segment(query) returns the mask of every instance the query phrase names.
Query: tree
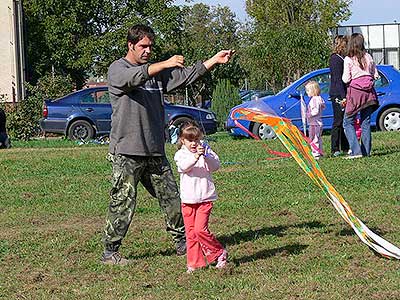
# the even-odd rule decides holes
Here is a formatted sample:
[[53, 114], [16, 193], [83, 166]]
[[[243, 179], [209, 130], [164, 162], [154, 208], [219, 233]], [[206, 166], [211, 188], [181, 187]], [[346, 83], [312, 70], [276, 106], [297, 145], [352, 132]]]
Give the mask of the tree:
[[[27, 33], [27, 58], [29, 74], [28, 81], [34, 84], [42, 77], [49, 74], [70, 75], [77, 89], [81, 88], [90, 75], [105, 75], [110, 64], [116, 59], [126, 54], [126, 33], [128, 28], [137, 23], [144, 23], [150, 25], [156, 33], [156, 40], [153, 49], [152, 61], [159, 61], [180, 53], [185, 56], [187, 66], [198, 60], [203, 60], [210, 57], [221, 49], [238, 48], [238, 22], [228, 7], [214, 6], [210, 7], [203, 4], [180, 7], [173, 5], [174, 0], [94, 0], [90, 1], [82, 0], [23, 0]], [[234, 57], [230, 64], [216, 68], [195, 85], [194, 93], [200, 90], [204, 100], [209, 98], [218, 79], [228, 78], [236, 87], [240, 79], [244, 77], [244, 72], [239, 63], [238, 58]]]
[[30, 81], [34, 83], [41, 77], [53, 71], [57, 74], [70, 75], [79, 89], [90, 74], [97, 75], [104, 75], [110, 63], [117, 58], [126, 54], [126, 32], [128, 28], [136, 23], [145, 23], [150, 24], [158, 34], [157, 43], [155, 50], [155, 58], [160, 55], [161, 49], [170, 49], [176, 48], [180, 22], [180, 11], [178, 7], [172, 5], [173, 0], [140, 0], [136, 1], [122, 0], [61, 0], [57, 1], [51, 0], [24, 0], [23, 4], [25, 16], [27, 33], [27, 58]]
[[217, 83], [212, 96], [213, 100], [211, 109], [216, 113], [218, 125], [219, 129], [223, 129], [223, 125], [227, 118], [231, 108], [241, 103], [237, 87], [233, 86], [228, 79], [220, 79]]
[[260, 24], [266, 24], [278, 29], [281, 25], [293, 25], [300, 26], [312, 23], [320, 26], [322, 30], [327, 31], [336, 26], [339, 22], [348, 18], [350, 14], [349, 7], [351, 0], [273, 0], [246, 0], [246, 4], [247, 12]]
[[339, 22], [348, 18], [350, 12], [348, 7], [351, 1], [347, 0], [246, 0], [247, 13], [254, 18], [253, 27], [245, 35], [246, 41], [251, 41], [244, 50], [243, 64], [250, 75], [250, 79], [260, 87], [267, 82], [275, 91], [295, 80], [301, 75], [310, 71], [327, 65], [331, 42], [329, 34], [330, 29], [336, 27]]
[[[186, 64], [192, 64], [199, 60], [203, 60], [212, 56], [219, 51], [223, 49], [237, 49], [238, 45], [238, 30], [239, 24], [234, 15], [228, 7], [218, 6], [210, 6], [203, 4], [196, 4], [192, 6], [184, 6], [182, 10], [183, 21], [182, 36], [181, 41], [182, 53], [185, 57]], [[230, 63], [217, 68], [208, 74], [195, 84], [197, 90], [201, 90], [203, 98], [209, 98], [218, 80], [224, 79], [228, 79], [233, 85], [237, 86], [240, 79], [244, 77], [244, 71], [241, 67], [238, 59], [234, 56]]]

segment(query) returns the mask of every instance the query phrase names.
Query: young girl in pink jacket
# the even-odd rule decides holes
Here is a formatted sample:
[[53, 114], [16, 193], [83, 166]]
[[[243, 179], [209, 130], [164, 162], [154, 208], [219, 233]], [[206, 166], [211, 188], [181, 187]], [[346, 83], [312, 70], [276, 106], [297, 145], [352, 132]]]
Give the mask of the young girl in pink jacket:
[[308, 105], [307, 112], [307, 119], [309, 126], [309, 139], [311, 140], [312, 152], [313, 156], [317, 159], [321, 156], [323, 152], [322, 143], [322, 110], [325, 109], [325, 103], [323, 99], [320, 95], [320, 89], [319, 84], [315, 81], [309, 81], [305, 87], [307, 95], [311, 98]]
[[191, 274], [195, 269], [204, 267], [208, 264], [216, 263], [216, 268], [225, 268], [227, 261], [227, 251], [211, 232], [209, 231], [208, 222], [214, 202], [217, 198], [217, 195], [211, 174], [219, 168], [220, 162], [216, 153], [201, 143], [203, 134], [198, 126], [193, 122], [189, 122], [184, 124], [180, 130], [178, 146], [179, 150], [176, 153], [174, 159], [177, 165], [180, 176], [180, 195], [182, 204], [182, 213], [184, 221], [186, 233], [187, 257], [187, 272]]

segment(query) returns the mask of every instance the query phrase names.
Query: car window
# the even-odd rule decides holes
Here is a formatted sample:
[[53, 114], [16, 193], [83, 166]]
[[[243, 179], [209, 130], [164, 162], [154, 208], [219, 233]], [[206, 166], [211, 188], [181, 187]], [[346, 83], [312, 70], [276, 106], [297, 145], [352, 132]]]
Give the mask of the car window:
[[109, 95], [108, 91], [104, 90], [100, 91], [96, 91], [91, 93], [85, 94], [81, 96], [81, 103], [88, 103], [86, 104], [95, 103], [103, 104], [106, 103], [110, 103]]
[[81, 103], [95, 103], [96, 101], [96, 95], [94, 91], [93, 93], [85, 94], [81, 96]]
[[298, 87], [297, 86], [296, 91], [300, 94], [306, 95], [305, 94], [305, 85], [310, 81], [316, 81], [319, 85], [321, 90], [321, 94], [325, 94], [329, 93], [330, 83], [330, 73], [323, 73], [325, 74], [320, 74], [311, 78], [310, 79], [306, 81]]
[[97, 103], [110, 103], [110, 101], [109, 92], [107, 91], [99, 91], [96, 93]]
[[386, 77], [380, 72], [378, 72], [380, 77], [376, 80], [375, 81], [375, 88], [379, 88], [384, 87], [388, 85], [388, 81]]

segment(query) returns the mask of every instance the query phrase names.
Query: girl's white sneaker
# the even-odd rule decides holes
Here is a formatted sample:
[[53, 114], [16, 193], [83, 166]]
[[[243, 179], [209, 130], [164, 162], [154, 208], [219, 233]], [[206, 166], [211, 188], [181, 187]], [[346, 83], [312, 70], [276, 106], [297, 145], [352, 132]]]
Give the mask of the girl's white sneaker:
[[221, 255], [218, 257], [217, 262], [216, 268], [221, 269], [225, 267], [227, 263], [227, 260], [228, 254], [226, 249], [224, 249]]

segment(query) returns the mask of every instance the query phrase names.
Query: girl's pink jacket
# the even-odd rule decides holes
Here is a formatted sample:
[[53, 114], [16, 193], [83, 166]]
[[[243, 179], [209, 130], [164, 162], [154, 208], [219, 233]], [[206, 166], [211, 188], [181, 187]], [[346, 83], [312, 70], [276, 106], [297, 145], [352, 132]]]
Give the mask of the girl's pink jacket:
[[348, 83], [353, 79], [361, 77], [367, 75], [371, 76], [375, 79], [379, 78], [379, 74], [377, 70], [376, 66], [370, 54], [366, 53], [364, 57], [364, 61], [366, 65], [365, 70], [361, 69], [361, 68], [356, 57], [349, 58], [351, 57], [346, 56], [344, 60], [344, 66], [342, 78], [343, 82]]
[[309, 105], [308, 103], [307, 116], [308, 124], [311, 125], [317, 125], [321, 126], [323, 125], [322, 120], [322, 110], [326, 108], [325, 103], [322, 97], [320, 96], [313, 96], [310, 100]]
[[181, 149], [176, 152], [174, 159], [178, 168], [178, 172], [180, 175], [180, 195], [182, 203], [192, 204], [211, 201], [215, 201], [217, 199], [217, 195], [211, 174], [213, 172], [219, 169], [220, 165], [220, 160], [216, 153], [209, 149], [206, 158], [202, 155], [197, 161], [195, 157], [195, 153], [190, 152], [183, 144]]

